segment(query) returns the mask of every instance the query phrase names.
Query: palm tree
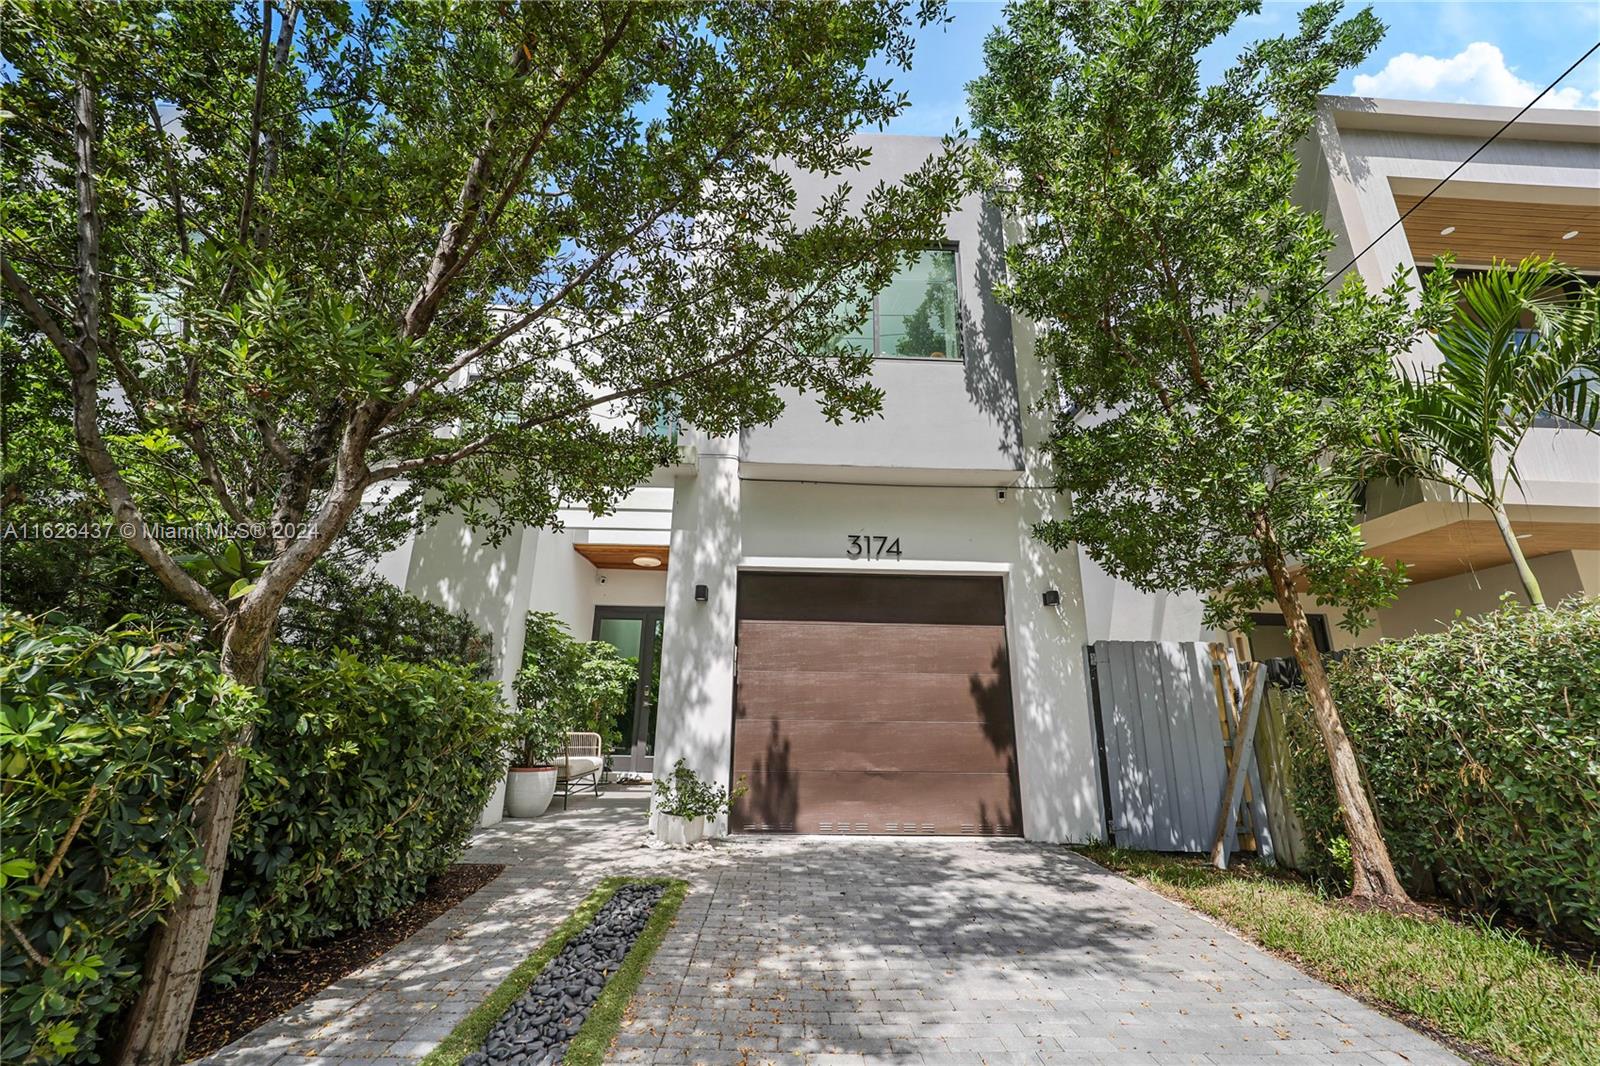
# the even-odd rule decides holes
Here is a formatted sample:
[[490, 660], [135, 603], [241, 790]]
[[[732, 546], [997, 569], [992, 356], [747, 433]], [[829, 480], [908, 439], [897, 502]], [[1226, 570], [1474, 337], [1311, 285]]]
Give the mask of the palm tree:
[[1503, 263], [1462, 281], [1456, 315], [1434, 335], [1445, 361], [1437, 368], [1415, 374], [1403, 369], [1400, 382], [1402, 408], [1397, 423], [1376, 442], [1375, 472], [1401, 480], [1416, 478], [1437, 482], [1484, 506], [1492, 514], [1533, 607], [1545, 608], [1544, 598], [1505, 512], [1507, 487], [1523, 488], [1517, 465], [1516, 451], [1541, 416], [1555, 416], [1563, 425], [1593, 433], [1600, 424], [1600, 349], [1597, 345], [1597, 322], [1600, 318], [1600, 287], [1584, 284], [1559, 263], [1534, 257], [1513, 268]]

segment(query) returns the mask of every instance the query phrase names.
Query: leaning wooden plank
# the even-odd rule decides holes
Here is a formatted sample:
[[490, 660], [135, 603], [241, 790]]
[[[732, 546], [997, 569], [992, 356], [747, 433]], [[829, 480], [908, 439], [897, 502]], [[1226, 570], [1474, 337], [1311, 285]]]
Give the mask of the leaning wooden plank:
[[[1234, 698], [1228, 703], [1232, 714], [1233, 737], [1237, 738], [1242, 734], [1244, 717], [1249, 697], [1242, 683], [1240, 656], [1234, 649], [1221, 644], [1230, 680], [1230, 693]], [[1249, 845], [1260, 851], [1261, 845], [1257, 835], [1257, 827], [1262, 821], [1257, 812], [1260, 788], [1253, 759], [1246, 763], [1249, 771], [1245, 778], [1243, 797], [1247, 825], [1239, 828], [1238, 837], [1241, 844], [1247, 840]]]
[[[1266, 863], [1276, 863], [1275, 841], [1268, 813], [1265, 790], [1259, 763], [1255, 756], [1254, 731], [1245, 741], [1248, 748], [1246, 795], [1253, 824], [1257, 858]], [[1264, 702], [1265, 691], [1268, 687], [1264, 664], [1256, 664], [1257, 675], [1254, 679], [1254, 699], [1259, 708]], [[1259, 719], [1264, 715], [1264, 709], [1258, 709], [1256, 728], [1259, 729]]]
[[1231, 749], [1228, 778], [1224, 794], [1224, 802], [1217, 819], [1217, 830], [1211, 852], [1212, 864], [1219, 869], [1227, 869], [1229, 853], [1232, 847], [1238, 810], [1242, 799], [1248, 769], [1253, 759], [1253, 738], [1260, 715], [1260, 707], [1265, 687], [1265, 665], [1256, 664], [1244, 688], [1243, 699], [1243, 719]]

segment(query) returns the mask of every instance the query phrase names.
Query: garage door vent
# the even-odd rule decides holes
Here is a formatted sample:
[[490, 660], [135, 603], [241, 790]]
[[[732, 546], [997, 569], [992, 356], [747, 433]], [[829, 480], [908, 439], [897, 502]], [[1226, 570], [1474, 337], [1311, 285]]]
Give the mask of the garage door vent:
[[867, 823], [828, 822], [818, 822], [818, 831], [824, 833], [860, 833], [864, 834], [869, 832], [869, 827]]
[[770, 832], [793, 833], [795, 829], [793, 823], [779, 824], [755, 823], [749, 823], [742, 828], [746, 831], [757, 832]]
[[912, 821], [903, 823], [893, 822], [884, 822], [884, 829], [885, 833], [909, 834], [915, 833], [926, 834], [932, 834], [936, 831], [934, 825]]
[[961, 831], [963, 835], [990, 836], [1009, 836], [1014, 834], [1010, 833], [1002, 826], [990, 824], [979, 825], [967, 824], [962, 824]]

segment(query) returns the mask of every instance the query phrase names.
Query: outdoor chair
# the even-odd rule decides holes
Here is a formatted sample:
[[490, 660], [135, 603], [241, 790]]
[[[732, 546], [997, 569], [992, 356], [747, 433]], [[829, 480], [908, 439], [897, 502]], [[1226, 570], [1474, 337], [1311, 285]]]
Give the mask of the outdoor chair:
[[557, 758], [557, 789], [563, 801], [563, 810], [568, 808], [570, 797], [574, 792], [588, 792], [598, 797], [602, 794], [602, 781], [605, 759], [601, 749], [602, 737], [596, 732], [569, 732], [563, 754]]

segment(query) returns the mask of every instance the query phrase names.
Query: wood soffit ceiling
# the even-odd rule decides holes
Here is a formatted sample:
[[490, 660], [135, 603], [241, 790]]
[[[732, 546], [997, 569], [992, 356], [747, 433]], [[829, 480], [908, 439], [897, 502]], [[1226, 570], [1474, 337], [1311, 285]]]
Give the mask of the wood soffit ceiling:
[[[663, 545], [631, 545], [576, 543], [574, 549], [597, 568], [664, 572], [668, 564], [668, 548]], [[660, 560], [660, 565], [652, 567], [640, 565], [633, 560], [642, 557]]]
[[[1514, 263], [1529, 255], [1553, 257], [1580, 271], [1600, 271], [1600, 200], [1587, 205], [1533, 203], [1434, 196], [1419, 207], [1402, 224], [1417, 266], [1427, 266], [1435, 256], [1452, 251], [1458, 265], [1485, 266], [1497, 259]], [[1420, 197], [1396, 194], [1394, 202], [1402, 215], [1418, 203]], [[1576, 229], [1577, 236], [1564, 240], [1563, 235]], [[1443, 235], [1442, 230], [1454, 226], [1454, 232]]]
[[[1494, 523], [1487, 520], [1463, 520], [1367, 549], [1366, 554], [1393, 562], [1406, 562], [1411, 583], [1419, 583], [1472, 571], [1480, 571], [1511, 563], [1510, 555]], [[1580, 522], [1555, 522], [1526, 521], [1513, 523], [1524, 553], [1529, 559], [1569, 550], [1600, 550], [1600, 524]]]

